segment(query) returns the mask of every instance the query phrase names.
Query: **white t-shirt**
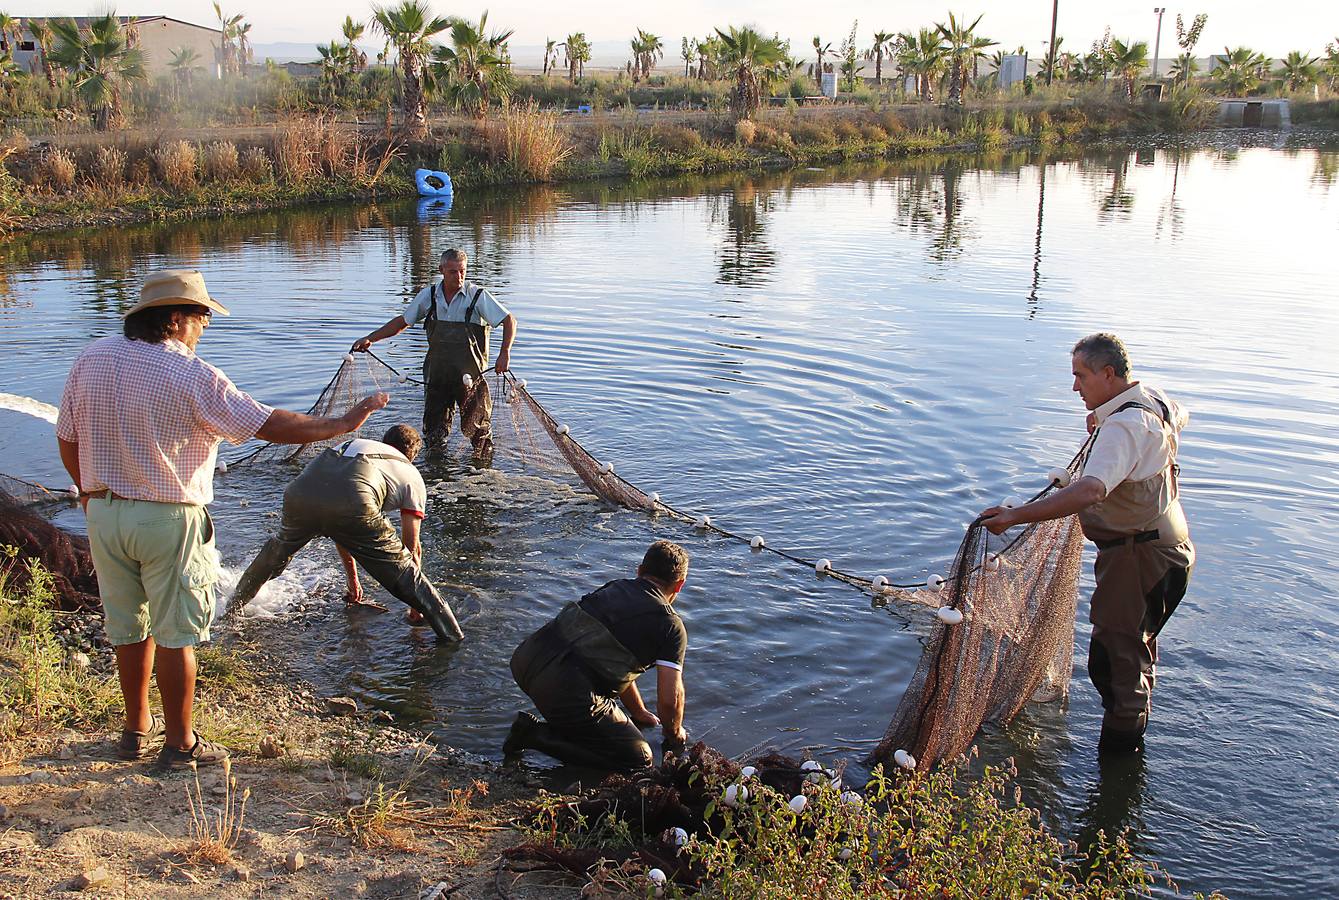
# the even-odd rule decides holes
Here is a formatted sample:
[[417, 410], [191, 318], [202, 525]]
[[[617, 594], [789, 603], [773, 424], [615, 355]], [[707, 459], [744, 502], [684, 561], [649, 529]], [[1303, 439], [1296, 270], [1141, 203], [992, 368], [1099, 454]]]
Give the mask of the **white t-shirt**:
[[[480, 285], [467, 280], [453, 298], [446, 298], [441, 287], [442, 279], [439, 275], [433, 279], [432, 285], [419, 291], [402, 315], [405, 321], [412, 326], [427, 317], [433, 294], [432, 286], [436, 287], [436, 300], [437, 320], [441, 322], [464, 322], [466, 313]], [[481, 295], [471, 318], [472, 322], [489, 328], [496, 327], [510, 314], [486, 288]]]
[[[1093, 411], [1099, 432], [1082, 470], [1082, 475], [1096, 477], [1104, 483], [1108, 494], [1124, 481], [1144, 481], [1165, 469], [1176, 456], [1180, 432], [1188, 422], [1189, 414], [1182, 406], [1159, 391], [1137, 383]], [[1158, 400], [1167, 406], [1171, 421], [1164, 425]], [[1137, 402], [1148, 409], [1132, 408], [1116, 413], [1120, 407], [1131, 402]]]
[[[423, 518], [426, 511], [426, 488], [421, 474], [399, 450], [387, 444], [369, 439], [357, 438], [338, 447], [342, 456], [372, 456], [370, 460], [386, 481], [388, 487], [382, 509], [384, 513], [397, 511]], [[384, 455], [391, 458], [378, 458]]]

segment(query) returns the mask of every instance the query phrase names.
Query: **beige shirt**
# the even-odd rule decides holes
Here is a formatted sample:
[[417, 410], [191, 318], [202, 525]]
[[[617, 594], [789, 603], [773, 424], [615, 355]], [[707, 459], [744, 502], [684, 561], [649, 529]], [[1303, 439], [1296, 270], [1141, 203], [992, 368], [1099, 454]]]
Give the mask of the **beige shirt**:
[[[1160, 391], [1137, 383], [1093, 411], [1099, 432], [1090, 453], [1083, 464], [1082, 475], [1095, 477], [1102, 481], [1108, 494], [1124, 481], [1141, 481], [1151, 478], [1168, 467], [1176, 457], [1180, 432], [1189, 421], [1188, 411]], [[1171, 427], [1164, 427], [1159, 400], [1169, 409]], [[1154, 412], [1136, 408], [1116, 412], [1122, 405], [1136, 401]]]

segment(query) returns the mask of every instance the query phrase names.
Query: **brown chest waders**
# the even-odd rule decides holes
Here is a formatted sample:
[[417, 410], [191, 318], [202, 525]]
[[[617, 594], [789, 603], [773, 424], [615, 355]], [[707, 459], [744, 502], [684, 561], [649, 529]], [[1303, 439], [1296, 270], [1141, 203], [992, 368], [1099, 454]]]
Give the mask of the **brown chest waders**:
[[[492, 403], [486, 379], [482, 377], [488, 366], [488, 332], [484, 326], [471, 321], [484, 289], [476, 289], [461, 322], [440, 321], [437, 316], [437, 284], [430, 285], [430, 308], [423, 324], [429, 341], [424, 364], [424, 437], [429, 444], [440, 444], [446, 441], [455, 407], [460, 407], [462, 433], [470, 440], [476, 451], [485, 451], [491, 447], [491, 425]], [[466, 389], [462, 378], [468, 373], [473, 383]]]
[[449, 606], [424, 575], [382, 509], [387, 487], [372, 458], [399, 458], [379, 455], [342, 456], [338, 449], [329, 448], [313, 460], [285, 491], [282, 523], [278, 535], [269, 539], [241, 577], [228, 609], [234, 614], [250, 601], [266, 582], [282, 573], [296, 553], [315, 537], [326, 536], [349, 552], [363, 569], [395, 598], [421, 613], [440, 639], [459, 640], [463, 634]]
[[[1088, 664], [1090, 678], [1101, 696], [1105, 712], [1101, 750], [1136, 750], [1146, 726], [1156, 679], [1157, 637], [1185, 594], [1195, 557], [1180, 503], [1175, 459], [1165, 469], [1147, 480], [1122, 482], [1101, 502], [1078, 513], [1084, 534], [1098, 547], [1090, 619], [1093, 625]], [[1160, 415], [1142, 404], [1130, 402], [1115, 411], [1138, 408]], [[1160, 418], [1167, 424], [1171, 416], [1164, 406]]]
[[617, 703], [616, 697], [643, 671], [636, 659], [601, 622], [575, 603], [569, 603], [558, 616], [524, 641], [511, 657], [511, 669], [517, 684], [530, 696], [546, 721], [532, 723], [521, 717], [512, 731], [520, 749], [534, 749], [565, 762], [606, 770], [630, 770], [647, 767], [654, 762], [650, 745]]

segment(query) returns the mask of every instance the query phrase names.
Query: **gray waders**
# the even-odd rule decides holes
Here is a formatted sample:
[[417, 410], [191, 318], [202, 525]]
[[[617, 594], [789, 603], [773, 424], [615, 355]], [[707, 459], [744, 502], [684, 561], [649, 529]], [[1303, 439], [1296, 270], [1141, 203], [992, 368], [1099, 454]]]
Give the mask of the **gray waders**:
[[[477, 287], [462, 322], [440, 321], [436, 315], [436, 283], [431, 286], [429, 313], [424, 322], [429, 345], [424, 364], [424, 440], [431, 445], [440, 445], [446, 441], [455, 407], [460, 407], [461, 430], [477, 452], [487, 452], [492, 446], [491, 422], [492, 402], [486, 379], [481, 376], [488, 366], [487, 330], [483, 326], [470, 321], [484, 289]], [[462, 378], [468, 373], [473, 383], [466, 389]]]
[[296, 553], [317, 536], [326, 536], [349, 552], [364, 570], [393, 596], [423, 615], [440, 639], [459, 640], [464, 637], [452, 611], [420, 569], [393, 526], [381, 512], [386, 484], [368, 456], [345, 457], [332, 447], [313, 460], [285, 491], [282, 525], [278, 535], [268, 540], [241, 578], [231, 603], [235, 611], [251, 600], [266, 582], [282, 573]]
[[608, 770], [633, 770], [653, 765], [652, 749], [640, 731], [619, 706], [616, 699], [642, 669], [632, 655], [603, 624], [575, 603], [569, 603], [559, 615], [524, 641], [511, 657], [511, 669], [517, 684], [530, 696], [546, 721], [538, 723], [522, 714], [508, 740], [509, 750], [534, 749], [567, 763]]
[[[1085, 536], [1096, 543], [1098, 550], [1090, 617], [1093, 626], [1088, 659], [1089, 676], [1103, 700], [1104, 716], [1099, 752], [1130, 752], [1138, 749], [1147, 724], [1156, 677], [1157, 637], [1186, 593], [1195, 557], [1178, 495], [1176, 462], [1172, 459], [1166, 469], [1147, 480], [1121, 482], [1103, 501], [1080, 512], [1079, 517]], [[1154, 412], [1144, 405], [1131, 402], [1116, 411], [1135, 407]], [[1169, 417], [1165, 410], [1161, 417], [1166, 425]]]

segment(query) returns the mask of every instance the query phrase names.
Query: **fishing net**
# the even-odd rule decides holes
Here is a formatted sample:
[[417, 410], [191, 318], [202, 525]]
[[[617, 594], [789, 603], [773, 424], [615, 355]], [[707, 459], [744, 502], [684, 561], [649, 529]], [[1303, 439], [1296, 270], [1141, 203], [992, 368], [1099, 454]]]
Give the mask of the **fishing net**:
[[[575, 476], [594, 494], [612, 504], [678, 519], [696, 529], [734, 539], [870, 594], [876, 604], [938, 609], [915, 673], [873, 758], [910, 768], [933, 765], [966, 752], [983, 723], [1007, 723], [1031, 700], [1059, 699], [1067, 693], [1073, 653], [1073, 627], [1083, 538], [1075, 517], [1028, 526], [1013, 540], [995, 542], [979, 521], [970, 526], [947, 577], [933, 575], [921, 582], [895, 583], [882, 576], [868, 577], [841, 570], [826, 559], [810, 559], [770, 545], [759, 535], [748, 536], [675, 506], [627, 481], [582, 444], [526, 387], [513, 373], [491, 376], [494, 409], [492, 422], [495, 456], [558, 478]], [[403, 375], [372, 353], [349, 354], [310, 412], [314, 415], [341, 415], [370, 392], [418, 379]], [[305, 446], [263, 445], [233, 464], [302, 459], [348, 436]], [[1049, 484], [1034, 500], [1071, 479], [1079, 470], [1080, 451], [1065, 470], [1053, 472]]]
[[[991, 536], [980, 520], [973, 523], [962, 541], [946, 583], [947, 596], [915, 672], [873, 759], [910, 768], [932, 765], [967, 752], [983, 723], [1007, 724], [1029, 701], [1057, 700], [1067, 694], [1073, 655], [1073, 631], [1083, 537], [1076, 516], [1030, 525], [996, 552], [991, 550]], [[1031, 499], [1038, 499], [1077, 473], [1077, 455], [1066, 474]]]
[[39, 484], [0, 474], [0, 548], [10, 547], [17, 550], [17, 555], [0, 563], [0, 585], [16, 594], [26, 591], [31, 581], [31, 564], [36, 561], [51, 575], [54, 598], [59, 608], [68, 611], [83, 609], [101, 610], [97, 584], [87, 538], [64, 531], [38, 513], [41, 508], [72, 501], [68, 491], [48, 489]]

